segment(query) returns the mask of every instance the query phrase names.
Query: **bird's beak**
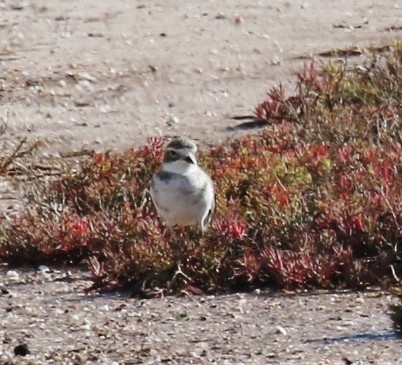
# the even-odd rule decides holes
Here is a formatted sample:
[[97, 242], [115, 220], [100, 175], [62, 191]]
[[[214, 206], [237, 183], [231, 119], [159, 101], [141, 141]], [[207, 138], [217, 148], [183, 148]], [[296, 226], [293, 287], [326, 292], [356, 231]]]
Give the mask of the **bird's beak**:
[[189, 154], [184, 160], [189, 163], [191, 164], [195, 164], [195, 165], [197, 164], [196, 159], [193, 153], [189, 153]]

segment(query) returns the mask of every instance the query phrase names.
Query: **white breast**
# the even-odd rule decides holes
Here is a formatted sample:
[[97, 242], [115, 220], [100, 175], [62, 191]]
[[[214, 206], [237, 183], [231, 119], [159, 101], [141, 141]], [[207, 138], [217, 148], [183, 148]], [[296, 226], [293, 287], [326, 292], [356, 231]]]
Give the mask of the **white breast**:
[[151, 187], [151, 196], [159, 215], [164, 219], [169, 226], [177, 224], [185, 226], [192, 225], [198, 225], [203, 229], [203, 222], [214, 204], [214, 190], [212, 182], [207, 174], [201, 168], [193, 165], [189, 172], [182, 174], [162, 170], [160, 173], [153, 176]]

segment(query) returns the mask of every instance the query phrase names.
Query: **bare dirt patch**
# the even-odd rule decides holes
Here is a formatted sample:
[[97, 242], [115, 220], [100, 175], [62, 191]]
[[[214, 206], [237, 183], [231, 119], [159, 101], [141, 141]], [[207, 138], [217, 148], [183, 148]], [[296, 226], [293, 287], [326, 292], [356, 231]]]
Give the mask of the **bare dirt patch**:
[[[401, 340], [396, 340], [386, 311], [393, 298], [378, 290], [364, 293], [347, 292], [279, 295], [271, 292], [185, 298], [171, 297], [159, 299], [129, 299], [125, 294], [97, 295], [85, 295], [83, 290], [91, 284], [86, 273], [77, 271], [25, 272], [20, 270], [12, 276], [1, 270], [4, 278], [0, 303], [1, 339], [0, 349], [2, 363], [29, 364], [84, 364], [89, 363], [116, 364], [313, 364], [398, 364], [402, 356]], [[26, 343], [32, 354], [22, 358], [14, 358], [13, 351], [15, 346]]]
[[335, 49], [346, 50], [355, 46], [354, 51], [345, 53], [355, 57], [366, 47], [388, 44], [401, 37], [402, 9], [397, 1], [389, 0], [378, 3], [367, 1], [340, 1], [334, 2], [315, 0], [285, 2], [211, 1], [198, 5], [181, 0], [170, 1], [166, 6], [157, 1], [133, 2], [129, 0], [110, 2], [92, 0], [78, 1], [9, 1], [1, 2], [0, 25], [0, 63], [1, 67], [0, 92], [1, 103], [0, 116], [10, 127], [5, 141], [21, 136], [45, 138], [50, 144], [47, 152], [53, 154], [86, 148], [100, 150], [119, 150], [144, 143], [148, 136], [186, 134], [207, 144], [237, 136], [239, 132], [226, 129], [237, 124], [231, 117], [252, 114], [256, 104], [262, 101], [270, 87], [281, 82], [287, 85], [294, 81], [292, 74], [310, 59], [323, 60], [319, 55]]

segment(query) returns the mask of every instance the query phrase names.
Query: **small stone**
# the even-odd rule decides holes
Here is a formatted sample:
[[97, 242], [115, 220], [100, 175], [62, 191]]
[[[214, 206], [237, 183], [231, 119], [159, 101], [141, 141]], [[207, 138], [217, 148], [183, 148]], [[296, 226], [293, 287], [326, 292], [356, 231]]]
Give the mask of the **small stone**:
[[277, 56], [275, 56], [275, 57], [271, 59], [271, 65], [278, 65], [282, 64], [282, 58]]
[[170, 125], [176, 124], [179, 123], [179, 118], [172, 113], [169, 113], [169, 116], [167, 124]]
[[235, 19], [235, 24], [238, 25], [239, 25], [244, 22], [244, 20], [241, 16], [237, 15], [236, 15], [234, 19]]
[[76, 76], [77, 76], [78, 80], [83, 80], [95, 83], [98, 80], [94, 76], [86, 72], [78, 72]]
[[80, 326], [81, 331], [82, 330], [89, 331], [91, 329], [91, 325], [87, 323]]
[[105, 104], [99, 107], [99, 111], [104, 114], [111, 112], [112, 109], [110, 105], [109, 104]]
[[9, 280], [16, 281], [18, 281], [20, 278], [20, 276], [17, 271], [13, 270], [9, 270], [8, 272], [7, 270], [6, 276]]
[[158, 71], [158, 67], [154, 65], [150, 65], [148, 66], [151, 71], [155, 73], [156, 72]]
[[29, 349], [27, 344], [20, 344], [14, 348], [14, 352], [15, 356], [25, 356], [31, 353]]
[[46, 273], [50, 272], [49, 266], [48, 268], [46, 265], [41, 265], [38, 267], [39, 271], [41, 271], [42, 273]]
[[92, 91], [94, 90], [94, 88], [91, 81], [87, 80], [79, 80], [77, 85], [78, 85], [77, 89], [79, 89], [79, 88], [83, 90]]
[[99, 311], [106, 312], [110, 311], [110, 309], [109, 305], [106, 304], [106, 305], [99, 307]]
[[277, 333], [280, 333], [285, 336], [287, 335], [287, 331], [281, 326], [280, 325], [276, 326]]

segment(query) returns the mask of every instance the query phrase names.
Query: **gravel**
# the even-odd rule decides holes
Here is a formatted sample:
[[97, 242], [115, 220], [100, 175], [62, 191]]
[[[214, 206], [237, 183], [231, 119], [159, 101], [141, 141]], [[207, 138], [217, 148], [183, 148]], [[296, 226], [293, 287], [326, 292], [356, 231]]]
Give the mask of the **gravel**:
[[240, 293], [227, 295], [159, 298], [145, 300], [130, 298], [126, 293], [98, 294], [85, 294], [85, 289], [90, 286], [90, 275], [83, 270], [12, 270], [19, 275], [7, 275], [8, 269], [3, 267], [1, 274], [0, 315], [0, 364], [7, 364], [232, 364], [399, 364], [402, 357], [402, 340], [396, 338], [388, 314], [388, 305], [395, 300], [380, 290], [361, 292], [335, 292], [283, 293], [259, 290], [253, 293]]

